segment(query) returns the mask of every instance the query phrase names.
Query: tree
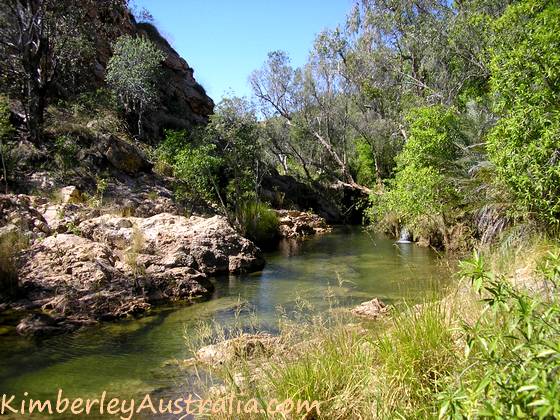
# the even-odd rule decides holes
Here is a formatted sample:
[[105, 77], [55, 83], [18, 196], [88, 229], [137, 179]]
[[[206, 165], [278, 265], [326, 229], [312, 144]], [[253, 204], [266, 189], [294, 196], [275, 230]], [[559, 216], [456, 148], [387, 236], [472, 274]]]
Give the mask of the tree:
[[100, 14], [115, 7], [124, 7], [123, 1], [113, 0], [100, 4], [94, 0], [2, 0], [0, 4], [0, 68], [3, 76], [0, 82], [6, 91], [22, 102], [25, 111], [27, 127], [32, 140], [39, 141], [47, 100], [57, 92], [71, 90], [85, 83], [83, 77], [90, 77], [95, 55], [95, 34], [102, 31], [102, 22], [98, 19], [92, 19], [87, 10], [95, 10]]
[[[312, 55], [308, 64], [304, 69], [292, 69], [287, 54], [281, 51], [271, 52], [262, 68], [252, 73], [250, 80], [255, 96], [261, 102], [263, 114], [269, 118], [280, 116], [296, 135], [286, 149], [286, 153], [298, 158], [308, 175], [308, 162], [322, 170], [328, 170], [331, 165], [326, 165], [324, 160], [334, 163], [334, 167], [338, 169], [342, 181], [355, 188], [369, 190], [356, 183], [349, 169], [346, 145], [345, 117], [347, 108], [344, 104], [345, 99], [340, 91], [338, 75], [334, 70], [335, 64], [326, 57], [321, 54], [320, 45], [316, 45], [317, 53]], [[322, 153], [317, 156], [313, 156], [319, 147]], [[304, 140], [299, 142], [293, 140]]]
[[136, 113], [138, 118], [138, 137], [143, 138], [143, 118], [145, 111], [157, 103], [159, 96], [157, 83], [161, 75], [161, 63], [165, 58], [165, 54], [154, 44], [145, 37], [132, 37], [127, 35], [119, 38], [115, 44], [113, 54], [107, 66], [106, 80], [115, 92], [126, 111]]
[[461, 195], [456, 180], [456, 161], [460, 156], [460, 152], [464, 139], [459, 127], [458, 115], [454, 110], [441, 106], [414, 108], [407, 116], [409, 133], [409, 137], [402, 151], [397, 158], [397, 166], [395, 178], [389, 184], [389, 190], [379, 198], [375, 198], [375, 205], [370, 212], [375, 219], [390, 214], [394, 215], [399, 222], [417, 231], [436, 230], [443, 235], [444, 245], [448, 243], [447, 230], [449, 217], [461, 202]]
[[228, 202], [236, 207], [244, 201], [250, 199], [257, 199], [259, 186], [265, 172], [264, 167], [261, 163], [262, 157], [260, 141], [260, 132], [253, 104], [242, 98], [233, 97], [224, 99], [216, 106], [215, 113], [211, 117], [205, 133], [206, 142], [212, 142], [217, 145], [219, 152], [224, 164], [224, 174], [230, 181], [227, 197]]
[[5, 158], [6, 152], [6, 144], [5, 142], [15, 131], [10, 121], [10, 111], [8, 101], [6, 97], [0, 96], [0, 161], [2, 168], [2, 172], [5, 185], [5, 189], [6, 195], [8, 192], [8, 184], [6, 164]]
[[488, 150], [492, 161], [496, 166], [499, 179], [513, 192], [517, 205], [525, 212], [531, 212], [539, 219], [549, 224], [558, 224], [560, 217], [560, 34], [555, 28], [560, 27], [560, 9], [557, 1], [543, 1], [529, 0], [510, 6], [496, 24], [496, 41], [491, 52], [491, 89], [496, 98], [495, 110], [501, 117], [488, 139]]

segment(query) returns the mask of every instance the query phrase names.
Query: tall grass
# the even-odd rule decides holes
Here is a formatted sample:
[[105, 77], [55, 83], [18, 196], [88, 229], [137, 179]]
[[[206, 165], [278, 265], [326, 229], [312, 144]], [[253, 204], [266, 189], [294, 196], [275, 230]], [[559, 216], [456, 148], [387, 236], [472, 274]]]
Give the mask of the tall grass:
[[[460, 274], [463, 279], [454, 291], [439, 300], [393, 310], [391, 317], [373, 324], [361, 323], [332, 304], [327, 312], [313, 313], [304, 305], [299, 305], [301, 313], [279, 318], [280, 344], [276, 352], [263, 358], [222, 365], [215, 373], [239, 398], [255, 398], [263, 404], [272, 399], [282, 401], [288, 398], [321, 402], [319, 411], [305, 418], [328, 419], [412, 418], [560, 418], [560, 301], [557, 296], [560, 285], [560, 247], [549, 241], [543, 243], [536, 240], [525, 256], [507, 257], [520, 264], [536, 258], [534, 274], [549, 286], [544, 294], [530, 294], [515, 287], [506, 275], [491, 269], [479, 254], [462, 262]], [[239, 374], [250, 379], [241, 388], [235, 379]], [[495, 254], [493, 266], [503, 266], [500, 254]], [[470, 288], [463, 287], [466, 282], [470, 283]], [[254, 418], [266, 418], [265, 414]]]
[[18, 281], [17, 258], [18, 253], [28, 245], [28, 240], [19, 232], [14, 230], [6, 233], [0, 236], [0, 301], [4, 298], [12, 298], [16, 296], [18, 288]]
[[430, 302], [410, 309], [395, 316], [388, 331], [377, 340], [377, 361], [382, 380], [378, 389], [378, 415], [383, 417], [398, 414], [404, 418], [433, 416], [437, 411], [436, 393], [441, 389], [442, 380], [453, 368], [456, 348], [451, 321], [451, 316], [448, 312], [450, 308], [441, 302]]
[[240, 205], [236, 213], [236, 218], [243, 234], [260, 246], [264, 246], [271, 245], [278, 237], [278, 230], [279, 222], [277, 214], [269, 207], [262, 202], [250, 201]]

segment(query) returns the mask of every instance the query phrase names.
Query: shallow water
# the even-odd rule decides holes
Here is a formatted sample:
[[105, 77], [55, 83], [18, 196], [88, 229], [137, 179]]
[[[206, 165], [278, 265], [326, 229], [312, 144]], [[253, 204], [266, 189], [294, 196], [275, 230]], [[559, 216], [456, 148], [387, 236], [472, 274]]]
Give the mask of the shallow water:
[[[200, 321], [213, 320], [223, 325], [257, 319], [260, 328], [274, 332], [279, 307], [291, 310], [303, 299], [319, 311], [328, 306], [327, 291], [334, 292], [340, 305], [351, 306], [376, 296], [389, 303], [405, 299], [417, 301], [441, 287], [445, 276], [432, 251], [409, 244], [397, 245], [391, 240], [366, 232], [359, 228], [339, 228], [334, 233], [299, 242], [283, 242], [279, 250], [266, 255], [267, 265], [262, 272], [241, 276], [231, 276], [215, 280], [216, 291], [210, 300], [193, 305], [161, 308], [144, 318], [91, 328], [77, 333], [34, 342], [8, 334], [0, 335], [0, 394], [12, 394], [22, 396], [25, 391], [33, 398], [56, 398], [57, 389], [62, 389], [65, 395], [85, 398], [99, 396], [104, 390], [121, 398], [142, 395], [148, 392], [184, 391], [185, 377], [170, 361], [186, 359], [191, 355], [186, 344]], [[239, 312], [240, 307], [250, 309]]]

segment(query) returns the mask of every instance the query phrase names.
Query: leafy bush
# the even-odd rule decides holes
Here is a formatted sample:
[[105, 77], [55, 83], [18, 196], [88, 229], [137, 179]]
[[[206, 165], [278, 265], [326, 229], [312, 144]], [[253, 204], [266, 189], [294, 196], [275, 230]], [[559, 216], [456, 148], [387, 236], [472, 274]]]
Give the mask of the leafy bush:
[[272, 244], [278, 237], [279, 231], [278, 232], [279, 222], [277, 214], [264, 203], [251, 201], [252, 202], [246, 202], [239, 206], [236, 215], [243, 235], [252, 240], [259, 245], [264, 246]]
[[222, 162], [220, 158], [215, 156], [216, 145], [211, 144], [196, 146], [187, 145], [177, 154], [173, 167], [174, 171], [174, 175], [180, 179], [184, 188], [181, 193], [188, 193], [214, 202], [218, 193], [218, 171]]
[[177, 190], [178, 195], [182, 197], [189, 195], [211, 201], [218, 199], [219, 189], [219, 171], [222, 165], [222, 160], [218, 155], [216, 146], [211, 143], [199, 144], [203, 134], [197, 131], [189, 132], [185, 130], [165, 130], [165, 138], [156, 149], [157, 169], [163, 173], [171, 173], [180, 180]]
[[446, 236], [447, 218], [460, 201], [461, 197], [453, 177], [455, 169], [455, 161], [459, 156], [459, 146], [464, 140], [459, 128], [459, 118], [453, 110], [440, 106], [433, 106], [413, 109], [408, 116], [409, 127], [409, 137], [402, 152], [397, 156], [397, 171], [394, 179], [389, 182], [389, 189], [384, 195], [372, 197], [372, 206], [368, 212], [370, 219], [378, 221], [389, 215], [396, 218], [403, 224], [421, 234], [425, 234], [429, 231], [438, 230]]
[[500, 180], [511, 189], [520, 210], [526, 214], [531, 212], [546, 223], [558, 225], [560, 217], [560, 104], [558, 100], [560, 93], [560, 31], [550, 29], [560, 27], [560, 9], [556, 1], [545, 1], [529, 0], [510, 6], [496, 24], [497, 37], [492, 53], [492, 68], [491, 87], [496, 98], [495, 107], [501, 117], [488, 139], [488, 149], [491, 160], [495, 163]]
[[557, 292], [560, 285], [560, 252], [550, 252], [540, 265], [540, 272], [552, 292], [548, 297], [533, 295], [517, 290], [503, 277], [487, 271], [485, 263], [480, 255], [462, 263], [462, 274], [472, 282], [475, 288], [483, 297], [487, 309], [474, 325], [465, 327], [466, 340], [465, 357], [447, 389], [440, 394], [441, 406], [440, 417], [469, 418], [489, 417], [494, 418], [560, 418], [560, 305]]
[[374, 186], [377, 179], [376, 174], [376, 169], [372, 146], [366, 141], [360, 138], [361, 139], [356, 140], [356, 161], [355, 163], [357, 176], [356, 179], [359, 184], [371, 187]]

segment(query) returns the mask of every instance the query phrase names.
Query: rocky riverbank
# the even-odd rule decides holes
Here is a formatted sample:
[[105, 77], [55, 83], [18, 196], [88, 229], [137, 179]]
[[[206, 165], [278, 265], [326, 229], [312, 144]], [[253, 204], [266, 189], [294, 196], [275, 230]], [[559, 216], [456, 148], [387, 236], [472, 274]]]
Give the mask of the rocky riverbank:
[[260, 270], [265, 265], [260, 249], [236, 232], [223, 217], [189, 217], [168, 213], [159, 213], [149, 217], [128, 217], [112, 214], [99, 215], [99, 211], [82, 204], [75, 204], [78, 195], [73, 189], [65, 188], [60, 192], [65, 203], [54, 205], [33, 197], [6, 195], [0, 196], [0, 235], [16, 234], [24, 238], [30, 246], [18, 256], [17, 273], [19, 286], [15, 295], [10, 299], [5, 298], [0, 310], [12, 310], [25, 315], [17, 327], [19, 334], [38, 335], [67, 331], [96, 322], [140, 315], [148, 311], [153, 304], [172, 301], [188, 301], [209, 295], [214, 288], [208, 276]]

